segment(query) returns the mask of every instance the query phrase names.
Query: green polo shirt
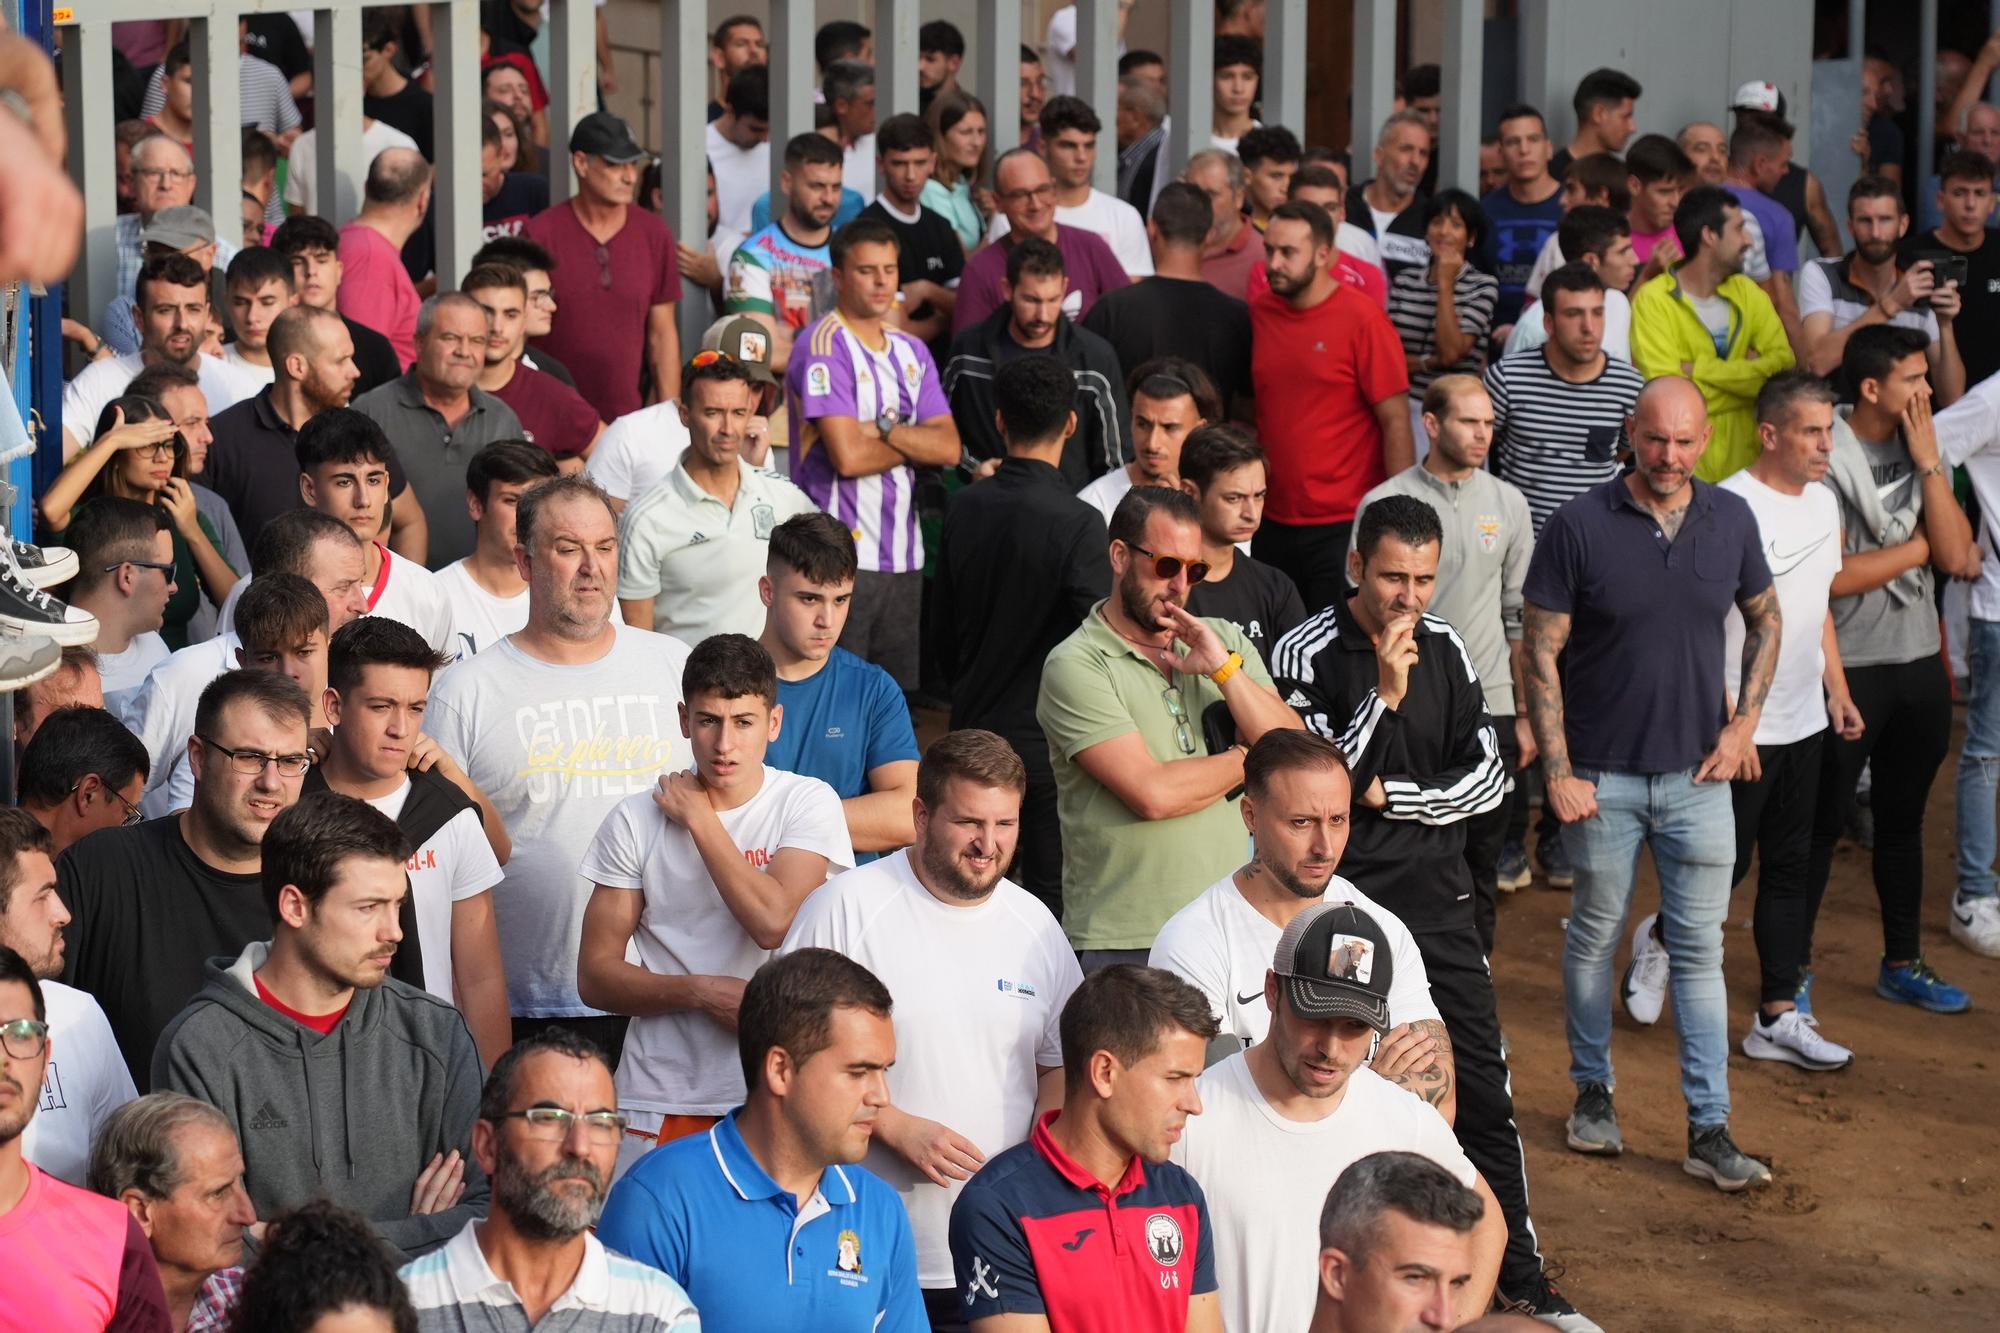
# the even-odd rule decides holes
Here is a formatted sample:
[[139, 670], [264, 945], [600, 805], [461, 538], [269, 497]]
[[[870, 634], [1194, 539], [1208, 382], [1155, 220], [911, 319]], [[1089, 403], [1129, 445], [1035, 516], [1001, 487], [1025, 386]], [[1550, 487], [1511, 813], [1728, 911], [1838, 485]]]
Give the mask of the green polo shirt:
[[[1043, 669], [1036, 713], [1048, 743], [1056, 780], [1063, 847], [1063, 921], [1072, 946], [1078, 950], [1147, 949], [1171, 915], [1248, 859], [1248, 838], [1235, 801], [1219, 800], [1192, 814], [1150, 822], [1135, 815], [1116, 795], [1089, 776], [1075, 758], [1082, 750], [1137, 730], [1152, 758], [1165, 763], [1189, 757], [1166, 697], [1177, 694], [1196, 755], [1207, 753], [1200, 722], [1204, 710], [1222, 699], [1221, 690], [1205, 676], [1178, 673], [1172, 682], [1104, 621], [1100, 601], [1076, 631], [1051, 651]], [[1245, 673], [1267, 687], [1272, 683], [1261, 657], [1233, 622], [1205, 617], [1227, 647], [1243, 656]]]

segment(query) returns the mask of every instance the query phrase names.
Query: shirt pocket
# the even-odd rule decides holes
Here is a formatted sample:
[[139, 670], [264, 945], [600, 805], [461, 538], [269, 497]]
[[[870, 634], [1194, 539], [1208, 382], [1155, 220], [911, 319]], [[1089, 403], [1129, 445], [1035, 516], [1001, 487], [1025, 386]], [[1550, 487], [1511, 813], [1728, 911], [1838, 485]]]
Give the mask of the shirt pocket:
[[1736, 545], [1712, 524], [1706, 524], [1690, 535], [1694, 540], [1693, 565], [1696, 576], [1705, 581], [1732, 581], [1740, 566], [1740, 552]]
[[1591, 425], [1586, 428], [1584, 447], [1585, 462], [1603, 464], [1612, 461], [1619, 431], [1615, 425]]

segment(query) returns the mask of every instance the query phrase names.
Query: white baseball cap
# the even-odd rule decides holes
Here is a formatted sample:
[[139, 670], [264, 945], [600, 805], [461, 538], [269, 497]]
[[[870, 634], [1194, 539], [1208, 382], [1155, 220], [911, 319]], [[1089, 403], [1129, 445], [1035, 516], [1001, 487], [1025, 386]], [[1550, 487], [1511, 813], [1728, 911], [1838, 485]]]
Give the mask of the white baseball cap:
[[1784, 115], [1784, 96], [1774, 83], [1767, 81], [1751, 81], [1743, 84], [1737, 89], [1731, 103], [1732, 109], [1756, 111]]

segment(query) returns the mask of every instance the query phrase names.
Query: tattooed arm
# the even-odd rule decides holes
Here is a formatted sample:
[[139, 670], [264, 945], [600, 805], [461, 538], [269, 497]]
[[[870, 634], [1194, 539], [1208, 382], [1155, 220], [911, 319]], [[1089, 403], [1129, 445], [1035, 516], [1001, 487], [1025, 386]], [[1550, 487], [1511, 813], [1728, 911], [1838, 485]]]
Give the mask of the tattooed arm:
[[1524, 682], [1526, 689], [1525, 708], [1542, 761], [1550, 805], [1562, 823], [1573, 823], [1596, 814], [1595, 784], [1575, 776], [1571, 768], [1565, 732], [1562, 688], [1556, 662], [1571, 632], [1571, 617], [1527, 601], [1524, 607]]
[[1456, 1101], [1455, 1061], [1451, 1039], [1444, 1023], [1437, 1019], [1424, 1019], [1393, 1028], [1382, 1038], [1371, 1064], [1375, 1072], [1434, 1106], [1449, 1125], [1455, 1123]]
[[1757, 593], [1740, 598], [1737, 603], [1745, 624], [1741, 683], [1735, 711], [1695, 775], [1696, 782], [1740, 780], [1755, 781], [1761, 776], [1761, 760], [1753, 737], [1771, 685], [1779, 650], [1782, 624], [1774, 583]]

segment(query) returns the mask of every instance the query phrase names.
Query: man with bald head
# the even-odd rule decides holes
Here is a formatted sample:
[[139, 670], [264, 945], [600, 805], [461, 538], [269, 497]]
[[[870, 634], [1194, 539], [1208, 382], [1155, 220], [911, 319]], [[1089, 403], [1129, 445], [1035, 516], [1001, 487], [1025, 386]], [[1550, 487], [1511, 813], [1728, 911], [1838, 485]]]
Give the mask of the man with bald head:
[[1728, 163], [1727, 138], [1721, 127], [1711, 122], [1693, 122], [1682, 128], [1676, 142], [1694, 165], [1695, 173], [1702, 183], [1717, 185], [1724, 184]]
[[418, 151], [406, 148], [390, 148], [377, 155], [368, 169], [361, 214], [341, 229], [339, 257], [343, 271], [338, 298], [340, 313], [388, 336], [405, 370], [416, 359], [415, 328], [420, 298], [402, 261], [401, 250], [422, 223], [429, 207], [433, 170]]
[[[1759, 776], [1754, 737], [1777, 663], [1781, 615], [1754, 513], [1741, 497], [1695, 478], [1710, 432], [1702, 392], [1687, 378], [1663, 375], [1641, 390], [1630, 422], [1634, 470], [1585, 491], [1553, 513], [1541, 530], [1524, 589], [1527, 708], [1575, 879], [1564, 961], [1565, 1012], [1578, 1103], [1568, 1122], [1567, 1144], [1577, 1152], [1614, 1157], [1623, 1147], [1612, 1102], [1611, 1003], [1613, 960], [1632, 894], [1639, 844], [1651, 847], [1661, 885], [1660, 925], [1671, 956], [1671, 993], [1690, 1128], [1684, 1170], [1729, 1192], [1771, 1181], [1770, 1168], [1739, 1150], [1729, 1135], [1727, 1003], [1721, 970], [1722, 934], [1735, 856], [1730, 781]], [[1725, 620], [1734, 605], [1745, 623], [1742, 659], [1725, 670]]]
[[1078, 322], [1103, 293], [1129, 285], [1130, 279], [1106, 241], [1094, 232], [1057, 222], [1057, 187], [1048, 165], [1040, 155], [1023, 147], [1002, 154], [995, 168], [995, 195], [1009, 226], [1006, 234], [977, 253], [964, 268], [953, 313], [953, 335], [979, 324], [1003, 304], [1002, 284], [1013, 244], [1029, 235], [1053, 243], [1063, 254], [1067, 286], [1061, 312]]
[[[1989, 102], [1976, 102], [1968, 110], [1955, 147], [1959, 151], [1978, 154], [1993, 163], [2000, 164], [2000, 108]], [[1940, 194], [1946, 187], [1941, 164], [1949, 158], [1949, 153], [1939, 155], [1940, 169], [1917, 195], [1917, 226], [1912, 228], [1913, 235], [1921, 238], [1922, 230], [1938, 228], [1946, 222], [1952, 210]], [[1990, 229], [2000, 229], [2000, 215], [1988, 211], [1983, 224]], [[1991, 193], [2000, 195], [2000, 177], [1995, 177]]]

